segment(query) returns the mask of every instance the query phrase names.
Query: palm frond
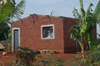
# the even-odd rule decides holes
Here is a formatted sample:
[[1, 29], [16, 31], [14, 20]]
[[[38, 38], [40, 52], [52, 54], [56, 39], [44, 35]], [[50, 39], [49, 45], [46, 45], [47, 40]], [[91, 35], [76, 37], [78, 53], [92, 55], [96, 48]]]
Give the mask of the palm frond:
[[19, 19], [19, 16], [20, 18], [23, 13], [24, 13], [25, 1], [26, 0], [22, 0], [19, 4], [15, 6], [12, 12], [11, 12], [4, 18], [3, 22], [12, 22], [10, 21], [14, 18]]
[[94, 5], [91, 3], [90, 4], [85, 15], [89, 17], [92, 15], [92, 11], [94, 11], [90, 8]]
[[100, 26], [100, 1], [99, 1], [93, 13], [93, 15], [96, 19], [97, 17], [97, 24], [99, 24]]
[[80, 9], [81, 13], [81, 17], [82, 19], [85, 15], [85, 11], [83, 7], [83, 0], [80, 0], [80, 7], [81, 5]]
[[70, 38], [74, 40], [80, 40], [80, 33], [78, 29], [76, 28], [80, 28], [79, 27], [75, 25], [71, 27], [70, 30]]
[[93, 13], [94, 17], [98, 17], [98, 16], [100, 13], [100, 1], [99, 1]]
[[14, 5], [16, 4], [15, 0], [11, 0]]
[[79, 25], [81, 22], [81, 18], [80, 14], [79, 14], [77, 9], [74, 8], [73, 13], [72, 11], [74, 18], [75, 16], [77, 25]]
[[98, 23], [100, 27], [100, 13], [97, 18], [97, 25]]
[[[93, 11], [91, 8], [93, 5], [91, 2], [87, 10], [87, 12], [86, 12], [83, 20], [81, 26], [81, 32], [79, 33], [86, 33], [89, 29], [91, 26], [94, 27], [96, 24], [96, 19], [94, 19], [92, 11]], [[92, 24], [93, 24], [94, 25], [92, 25]]]
[[0, 5], [2, 6], [0, 16], [0, 23], [2, 23], [4, 19], [14, 8], [15, 7], [10, 0], [7, 0], [7, 4], [3, 6], [4, 5]]
[[80, 16], [80, 14], [79, 14], [77, 9], [74, 7], [74, 9], [72, 13], [75, 15], [72, 15], [76, 17], [74, 18], [79, 18]]

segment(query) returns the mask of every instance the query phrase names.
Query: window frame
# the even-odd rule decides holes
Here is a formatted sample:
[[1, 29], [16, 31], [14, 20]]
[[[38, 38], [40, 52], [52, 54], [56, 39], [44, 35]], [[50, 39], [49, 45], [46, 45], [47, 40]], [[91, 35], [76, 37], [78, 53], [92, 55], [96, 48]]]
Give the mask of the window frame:
[[[46, 25], [41, 25], [41, 39], [55, 39], [55, 29], [54, 24], [50, 24]], [[53, 29], [53, 38], [43, 38], [43, 28], [46, 27], [51, 27], [52, 25]]]

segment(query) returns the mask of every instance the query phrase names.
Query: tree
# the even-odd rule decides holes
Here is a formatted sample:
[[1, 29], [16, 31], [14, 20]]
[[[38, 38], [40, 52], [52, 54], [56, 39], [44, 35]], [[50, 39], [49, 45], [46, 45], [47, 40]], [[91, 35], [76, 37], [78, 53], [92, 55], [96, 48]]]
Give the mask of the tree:
[[[23, 14], [25, 5], [25, 0], [23, 0], [18, 4], [15, 6], [16, 2], [15, 4], [15, 0], [6, 0], [7, 2], [8, 3], [4, 4], [5, 2], [0, 4], [0, 14], [1, 12], [0, 17], [0, 23], [3, 22], [11, 22], [13, 18], [18, 18]], [[2, 2], [5, 0], [0, 0]]]
[[16, 3], [15, 0], [0, 0], [0, 40], [4, 40], [5, 39], [4, 34], [4, 33], [8, 33], [8, 31], [10, 27], [8, 26], [8, 22], [12, 22], [14, 18], [18, 18], [17, 19], [23, 14], [25, 5], [25, 0], [20, 1], [20, 3], [15, 6]]
[[[80, 0], [80, 9], [81, 13], [82, 14], [78, 13], [78, 10], [74, 8], [73, 12], [76, 19], [76, 21], [77, 25], [72, 26], [70, 30], [70, 37], [75, 40], [78, 40], [79, 43], [81, 48], [82, 58], [84, 62], [84, 45], [85, 43], [88, 47], [89, 46], [90, 49], [94, 47], [93, 46], [95, 42], [94, 36], [93, 29], [96, 25], [96, 24], [100, 24], [100, 14], [99, 16], [100, 12], [100, 7], [99, 9], [100, 5], [100, 0], [98, 3], [94, 11], [90, 8], [94, 5], [91, 3], [90, 4], [86, 12], [85, 11], [83, 7], [83, 0]], [[80, 30], [77, 30], [78, 29]]]
[[5, 40], [6, 39], [4, 35], [4, 33], [8, 34], [8, 31], [10, 28], [7, 23], [3, 22], [0, 24], [0, 40]]

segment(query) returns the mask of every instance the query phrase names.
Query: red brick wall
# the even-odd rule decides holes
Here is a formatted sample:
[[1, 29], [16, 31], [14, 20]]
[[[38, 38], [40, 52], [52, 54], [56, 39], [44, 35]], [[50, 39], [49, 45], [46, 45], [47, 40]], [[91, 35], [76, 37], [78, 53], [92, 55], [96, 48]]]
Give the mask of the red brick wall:
[[[20, 30], [20, 47], [27, 47], [34, 50], [50, 50], [48, 49], [53, 50], [62, 50], [64, 52], [76, 52], [77, 48], [76, 50], [76, 41], [71, 39], [70, 40], [70, 35], [69, 30], [71, 26], [75, 25], [75, 19], [71, 18], [59, 17], [50, 16], [36, 15], [32, 15], [28, 17], [23, 19], [24, 20], [19, 20], [11, 24], [11, 29], [14, 28], [18, 28], [19, 26]], [[48, 25], [50, 24], [54, 24], [55, 30], [54, 28], [55, 32], [55, 39], [41, 39], [41, 25]], [[96, 30], [97, 29], [94, 29], [94, 33]], [[95, 39], [96, 37], [96, 32], [95, 34]]]
[[[27, 47], [34, 50], [49, 50], [47, 49], [54, 50], [63, 50], [64, 52], [64, 42], [63, 27], [63, 23], [62, 18], [58, 17], [52, 17], [54, 16], [49, 17], [49, 16], [34, 15], [33, 17], [31, 16], [27, 17], [29, 18], [25, 18], [21, 21], [22, 20], [18, 20], [18, 21], [11, 24], [11, 28], [21, 27], [20, 28], [20, 43], [21, 47]], [[41, 25], [48, 25], [49, 24], [54, 24], [55, 28], [55, 39], [46, 39], [42, 40], [41, 37]]]
[[76, 40], [72, 40], [70, 37], [69, 28], [70, 30], [71, 26], [75, 25], [75, 19], [69, 18], [63, 18], [63, 23], [64, 21], [63, 25], [64, 23], [64, 52], [76, 52]]
[[[76, 25], [75, 19], [71, 18], [69, 18], [63, 17], [63, 20], [64, 24], [63, 22], [64, 26], [64, 50], [65, 54], [67, 52], [74, 52], [78, 51], [76, 43], [76, 40], [71, 39], [70, 36], [69, 29], [70, 31], [71, 26]], [[94, 29], [93, 28], [94, 36], [95, 40], [97, 40], [97, 36], [96, 27], [96, 25]]]

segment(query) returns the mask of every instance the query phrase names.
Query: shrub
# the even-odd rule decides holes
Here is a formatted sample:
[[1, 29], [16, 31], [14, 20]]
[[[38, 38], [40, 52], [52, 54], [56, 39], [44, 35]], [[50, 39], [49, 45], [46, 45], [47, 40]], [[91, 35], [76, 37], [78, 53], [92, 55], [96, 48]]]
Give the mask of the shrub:
[[11, 61], [13, 62], [6, 62], [5, 65], [8, 66], [19, 66], [15, 64], [15, 61]]
[[11, 50], [11, 40], [6, 40], [1, 43], [1, 44], [9, 46], [4, 50]]
[[46, 54], [42, 56], [38, 56], [38, 66], [63, 66], [63, 64], [65, 61], [61, 59], [63, 58], [55, 58], [52, 56], [56, 55], [51, 51], [47, 52], [46, 53]]
[[31, 66], [34, 60], [35, 61], [36, 61], [35, 57], [37, 54], [38, 53], [33, 51], [33, 50], [23, 47], [25, 48], [20, 47], [20, 51], [17, 52], [16, 57], [15, 63], [16, 65], [20, 64], [18, 65]]
[[73, 66], [100, 66], [100, 56], [99, 58], [100, 54], [100, 51], [87, 51], [86, 53], [85, 60], [84, 58], [85, 62], [82, 61], [82, 56], [78, 56], [74, 57], [70, 60], [69, 59], [70, 64], [71, 62]]

